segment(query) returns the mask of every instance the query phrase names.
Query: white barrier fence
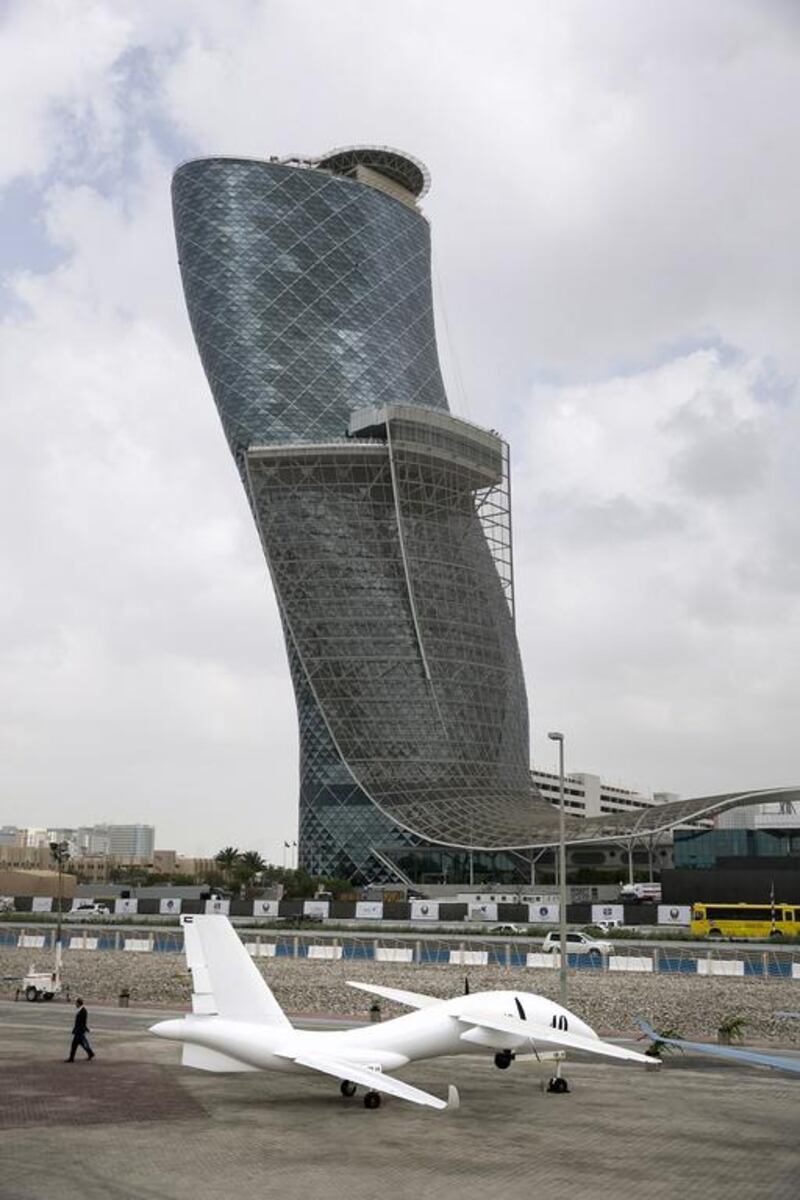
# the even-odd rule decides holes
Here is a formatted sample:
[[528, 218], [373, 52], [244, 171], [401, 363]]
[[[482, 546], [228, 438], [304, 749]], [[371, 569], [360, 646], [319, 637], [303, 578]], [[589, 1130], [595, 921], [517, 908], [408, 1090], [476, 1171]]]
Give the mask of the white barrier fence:
[[609, 971], [622, 971], [644, 973], [649, 973], [653, 972], [654, 966], [654, 961], [652, 957], [628, 955], [610, 955], [608, 959], [608, 967]]
[[741, 960], [728, 960], [705, 958], [698, 958], [697, 963], [697, 974], [708, 976], [745, 976], [745, 963]]
[[[528, 939], [474, 939], [467, 943], [457, 938], [416, 938], [412, 935], [381, 939], [364, 935], [326, 937], [318, 934], [273, 934], [269, 940], [242, 930], [242, 941], [252, 958], [286, 958], [332, 963], [357, 961], [427, 966], [486, 967], [504, 971], [525, 970], [558, 970], [561, 956], [531, 948]], [[743, 946], [703, 948], [666, 944], [650, 947], [615, 942], [609, 955], [568, 953], [569, 971], [607, 971], [617, 973], [679, 974], [698, 976], [800, 981], [800, 949]], [[62, 944], [67, 950], [102, 952], [107, 950], [137, 953], [183, 953], [183, 934], [177, 931], [126, 930], [94, 927], [91, 931], [63, 931]], [[54, 949], [55, 930], [14, 929], [0, 926], [0, 947], [44, 952]]]

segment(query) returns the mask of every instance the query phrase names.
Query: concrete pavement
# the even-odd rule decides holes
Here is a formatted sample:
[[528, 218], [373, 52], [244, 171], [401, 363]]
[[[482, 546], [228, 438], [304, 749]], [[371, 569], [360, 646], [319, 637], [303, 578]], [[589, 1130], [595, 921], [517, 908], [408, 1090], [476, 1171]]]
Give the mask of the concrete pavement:
[[567, 1064], [573, 1094], [549, 1097], [539, 1087], [546, 1070], [524, 1061], [501, 1073], [488, 1060], [452, 1059], [419, 1064], [402, 1072], [406, 1079], [443, 1096], [452, 1081], [460, 1088], [462, 1106], [457, 1112], [431, 1113], [393, 1100], [371, 1113], [357, 1100], [343, 1101], [334, 1080], [255, 1074], [227, 1076], [181, 1070], [177, 1047], [148, 1036], [146, 1030], [165, 1010], [89, 1010], [97, 1060], [64, 1065], [72, 1013], [66, 1005], [22, 1005], [0, 1004], [0, 1200], [215, 1200], [224, 1195], [256, 1195], [285, 1200], [383, 1200], [451, 1200], [514, 1200], [543, 1195], [573, 1200], [692, 1198], [736, 1200], [797, 1200], [800, 1079], [677, 1055], [658, 1071], [582, 1062]]

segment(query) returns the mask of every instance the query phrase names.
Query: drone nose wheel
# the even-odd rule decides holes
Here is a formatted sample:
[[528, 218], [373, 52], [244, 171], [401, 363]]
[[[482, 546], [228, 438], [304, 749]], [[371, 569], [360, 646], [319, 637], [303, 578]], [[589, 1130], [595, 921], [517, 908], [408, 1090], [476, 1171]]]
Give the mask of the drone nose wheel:
[[570, 1090], [566, 1079], [559, 1076], [552, 1076], [548, 1082], [546, 1091], [550, 1094], [566, 1094]]

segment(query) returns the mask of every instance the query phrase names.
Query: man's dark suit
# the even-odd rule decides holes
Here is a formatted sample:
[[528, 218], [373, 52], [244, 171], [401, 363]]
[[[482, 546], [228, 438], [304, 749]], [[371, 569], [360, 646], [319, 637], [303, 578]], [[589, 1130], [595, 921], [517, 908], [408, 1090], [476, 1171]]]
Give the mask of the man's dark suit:
[[88, 1014], [85, 1006], [81, 1006], [77, 1011], [74, 1022], [72, 1042], [68, 1061], [74, 1061], [76, 1051], [79, 1045], [85, 1050], [90, 1060], [94, 1057], [94, 1053], [90, 1045], [87, 1037], [88, 1027]]

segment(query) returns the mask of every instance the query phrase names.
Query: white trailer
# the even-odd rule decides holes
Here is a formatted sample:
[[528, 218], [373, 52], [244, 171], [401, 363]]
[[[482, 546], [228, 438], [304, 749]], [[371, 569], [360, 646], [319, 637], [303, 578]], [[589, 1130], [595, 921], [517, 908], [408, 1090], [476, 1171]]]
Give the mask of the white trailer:
[[37, 971], [35, 965], [31, 965], [27, 974], [23, 977], [21, 989], [27, 1001], [32, 1002], [40, 1000], [50, 1001], [62, 992], [61, 967], [61, 946], [60, 942], [56, 944], [55, 963], [55, 971]]

